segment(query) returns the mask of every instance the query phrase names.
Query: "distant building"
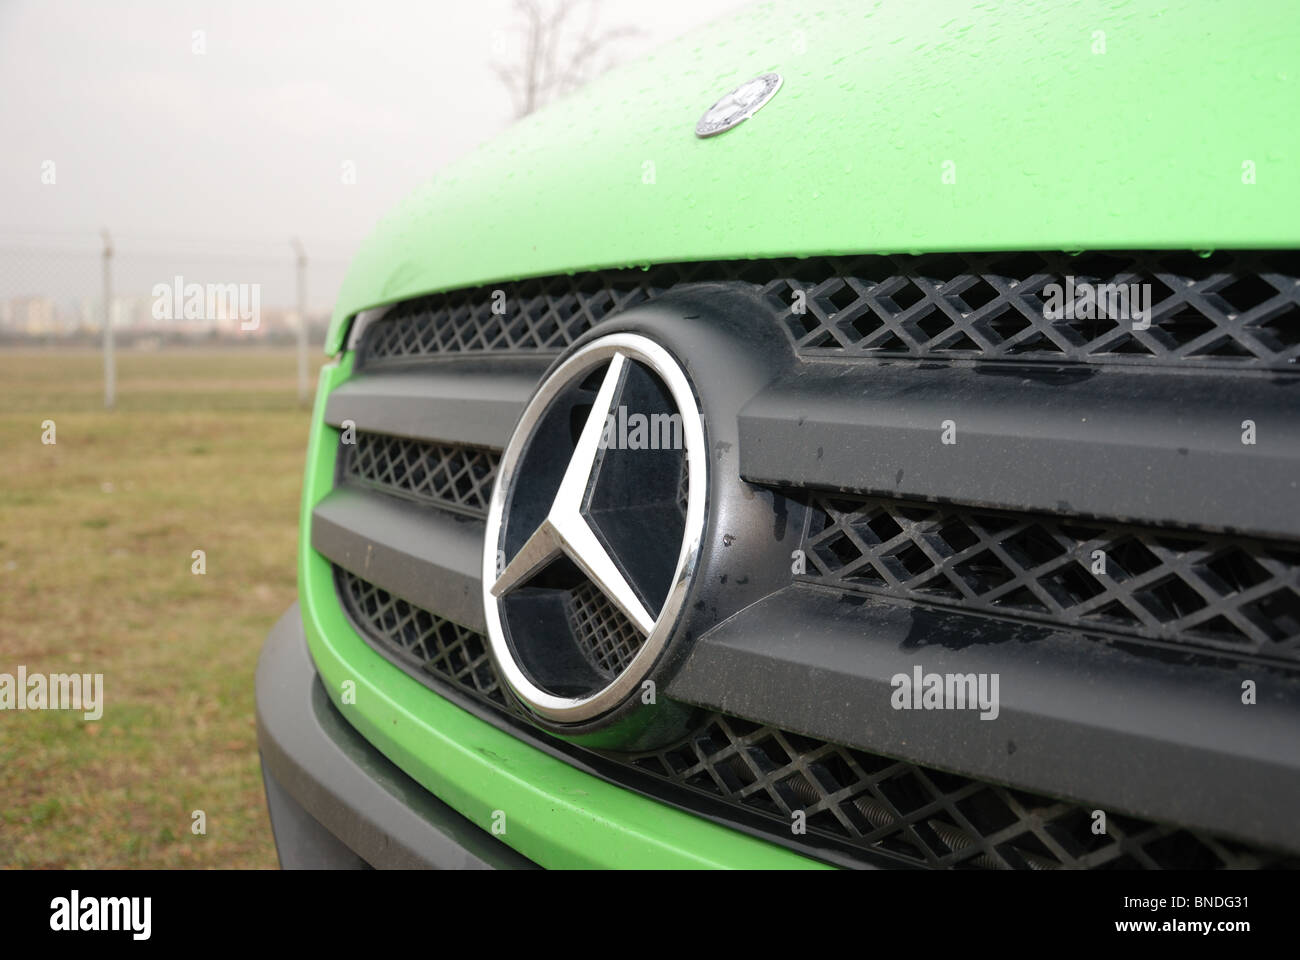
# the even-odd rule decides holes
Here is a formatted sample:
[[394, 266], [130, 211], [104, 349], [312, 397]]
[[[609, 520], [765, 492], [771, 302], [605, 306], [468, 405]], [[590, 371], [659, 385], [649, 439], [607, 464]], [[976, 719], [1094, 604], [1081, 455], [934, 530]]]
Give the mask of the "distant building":
[[[254, 324], [247, 330], [239, 317], [162, 318], [156, 315], [153, 298], [147, 294], [131, 293], [113, 297], [111, 312], [113, 326], [123, 345], [128, 347], [137, 340], [151, 337], [160, 343], [207, 342], [217, 341], [286, 344], [296, 341], [300, 318], [296, 310], [274, 306], [261, 308]], [[102, 335], [104, 313], [102, 297], [83, 295], [63, 302], [48, 296], [24, 296], [0, 300], [0, 335], [10, 339], [97, 338]], [[307, 318], [309, 340], [320, 342], [329, 321], [329, 313], [313, 312]]]
[[53, 298], [41, 296], [11, 298], [0, 303], [0, 329], [13, 334], [34, 337], [54, 336], [60, 332], [57, 321], [57, 310]]

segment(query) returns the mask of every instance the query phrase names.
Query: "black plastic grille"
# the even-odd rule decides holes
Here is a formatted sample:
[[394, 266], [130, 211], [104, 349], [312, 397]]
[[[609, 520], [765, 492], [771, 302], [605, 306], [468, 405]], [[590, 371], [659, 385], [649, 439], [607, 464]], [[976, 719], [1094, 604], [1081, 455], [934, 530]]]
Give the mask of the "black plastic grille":
[[1244, 538], [1176, 532], [1090, 521], [875, 498], [814, 494], [803, 546], [808, 563], [806, 580], [840, 589], [959, 607], [964, 611], [993, 613], [1119, 633], [1176, 644], [1300, 664], [1300, 547]]
[[[674, 265], [556, 277], [439, 294], [398, 305], [364, 331], [359, 365], [415, 362], [445, 356], [554, 356], [608, 316], [692, 282], [731, 281], [751, 284], [798, 355], [808, 360], [973, 361], [1143, 365], [1182, 370], [1294, 372], [1300, 352], [1300, 253], [1146, 253], [1068, 254], [1059, 253], [872, 256]], [[1107, 522], [812, 492], [811, 521], [803, 539], [809, 582], [833, 589], [1058, 625], [1083, 633], [1109, 634], [1292, 668], [1300, 664], [1300, 546]], [[737, 822], [758, 817], [774, 839], [790, 843], [791, 815], [802, 810], [810, 834], [862, 860], [877, 854], [926, 867], [1080, 869], [1297, 865], [1202, 834], [1109, 813], [1107, 834], [1093, 835], [1091, 809], [879, 756], [714, 713], [684, 743], [648, 755], [601, 754], [629, 779], [655, 777], [690, 810], [708, 798], [736, 811]], [[424, 674], [435, 688], [454, 689], [517, 719], [524, 713], [501, 684], [482, 635], [417, 608], [336, 567], [340, 596], [353, 619], [374, 645]], [[484, 516], [499, 455], [491, 451], [362, 434], [344, 461], [343, 478], [465, 514]], [[1153, 305], [1149, 329], [1136, 329], [1129, 317], [1046, 318], [1047, 287], [1068, 277], [1092, 284], [1148, 284]], [[575, 633], [594, 667], [610, 676], [626, 668], [641, 638], [609, 615], [602, 596], [575, 590], [569, 602]]]
[[[797, 349], [804, 355], [1112, 363], [1176, 363], [1182, 366], [1293, 368], [1300, 351], [1300, 258], [1296, 254], [1216, 253], [1209, 255], [1152, 252], [1070, 255], [1061, 253], [940, 255], [917, 257], [867, 257], [835, 262], [836, 270], [822, 278], [782, 280], [768, 286], [766, 293]], [[1151, 308], [1148, 329], [1106, 291], [1101, 317], [1047, 319], [1048, 284], [1064, 287], [1068, 276], [1080, 291], [1084, 284], [1147, 285]]]
[[808, 833], [840, 840], [931, 868], [1020, 869], [1238, 869], [1281, 865], [1280, 859], [1200, 833], [1107, 813], [1105, 834], [1094, 834], [1091, 809], [840, 746], [716, 713], [696, 735], [674, 748], [633, 759], [637, 766], [661, 777], [761, 813], [790, 831], [797, 810], [803, 812]]
[[483, 635], [418, 608], [336, 565], [335, 572], [338, 591], [346, 611], [369, 638], [399, 660], [447, 682], [478, 699], [500, 708], [507, 707], [507, 700]]
[[[691, 795], [703, 795], [742, 812], [776, 839], [789, 842], [795, 812], [802, 810], [808, 835], [830, 842], [850, 856], [884, 855], [906, 864], [936, 868], [1001, 869], [1118, 869], [1294, 867], [1294, 862], [1209, 835], [1106, 812], [1106, 834], [1094, 835], [1092, 809], [853, 749], [714, 712], [688, 738], [668, 749], [632, 755], [601, 752], [599, 756], [617, 768], [633, 768], [680, 792], [682, 806], [692, 807]], [[339, 593], [349, 614], [370, 641], [438, 681], [512, 716], [523, 711], [505, 696], [483, 636], [410, 605], [338, 567]]]
[[362, 362], [366, 364], [450, 354], [482, 353], [535, 355], [559, 353], [606, 315], [649, 299], [673, 280], [639, 271], [611, 271], [572, 277], [554, 277], [498, 287], [454, 291], [400, 304], [369, 330], [362, 351]]
[[570, 621], [575, 641], [583, 655], [596, 670], [610, 680], [625, 670], [645, 642], [645, 637], [625, 615], [615, 607], [605, 594], [585, 579], [570, 592], [568, 607]]
[[439, 508], [472, 516], [486, 516], [493, 483], [501, 455], [496, 451], [472, 446], [435, 443], [358, 431], [355, 445], [345, 446], [344, 476], [347, 481], [376, 487], [387, 493], [402, 495]]
[[[399, 304], [367, 330], [360, 354], [363, 365], [455, 354], [557, 354], [608, 315], [653, 298], [676, 285], [693, 282], [740, 281], [752, 284], [766, 299], [797, 352], [806, 357], [906, 359], [957, 359], [1176, 365], [1180, 368], [1292, 370], [1300, 356], [1300, 254], [1293, 252], [1217, 252], [1148, 252], [895, 255], [660, 265], [643, 270], [610, 270], [453, 291]], [[1077, 284], [1147, 284], [1152, 305], [1149, 329], [1136, 329], [1131, 315], [1047, 319], [1048, 284], [1064, 285], [1068, 276]]]

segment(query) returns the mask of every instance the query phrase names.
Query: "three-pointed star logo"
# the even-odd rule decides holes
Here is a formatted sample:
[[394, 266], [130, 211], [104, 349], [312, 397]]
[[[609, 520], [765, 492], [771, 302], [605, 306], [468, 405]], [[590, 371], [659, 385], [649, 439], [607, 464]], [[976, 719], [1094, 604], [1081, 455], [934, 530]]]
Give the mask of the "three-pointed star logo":
[[654, 627], [656, 618], [646, 609], [619, 567], [583, 516], [582, 509], [601, 445], [601, 440], [627, 361], [624, 354], [615, 352], [610, 362], [592, 407], [546, 517], [500, 573], [489, 592], [499, 598], [531, 577], [560, 555], [567, 555], [583, 572], [640, 631], [648, 635]]

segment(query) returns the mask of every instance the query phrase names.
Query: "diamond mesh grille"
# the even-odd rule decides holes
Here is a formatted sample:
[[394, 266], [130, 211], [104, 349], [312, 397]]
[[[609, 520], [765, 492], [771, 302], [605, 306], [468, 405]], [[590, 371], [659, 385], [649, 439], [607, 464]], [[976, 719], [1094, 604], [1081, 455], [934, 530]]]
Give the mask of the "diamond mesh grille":
[[355, 445], [345, 447], [344, 477], [349, 481], [380, 488], [385, 492], [402, 495], [443, 509], [474, 516], [485, 516], [500, 456], [498, 452], [476, 447], [425, 442], [372, 433], [357, 432]]
[[570, 621], [576, 642], [589, 663], [608, 679], [612, 679], [625, 670], [645, 642], [645, 637], [635, 626], [605, 595], [586, 579], [570, 592], [569, 613]]
[[987, 869], [1194, 869], [1249, 868], [1281, 865], [1280, 859], [1200, 833], [1108, 813], [1105, 835], [1093, 835], [1090, 809], [843, 747], [716, 713], [695, 736], [671, 749], [634, 758], [634, 764], [649, 772], [772, 818], [782, 829], [789, 830], [795, 811], [804, 811], [808, 833], [833, 838], [924, 866]]
[[[681, 792], [683, 806], [691, 807], [691, 795], [703, 795], [747, 813], [776, 837], [788, 840], [794, 811], [804, 811], [808, 834], [827, 840], [851, 855], [877, 852], [920, 867], [986, 869], [1073, 869], [1248, 868], [1299, 864], [1213, 836], [1107, 812], [1107, 834], [1094, 836], [1090, 808], [883, 757], [717, 713], [709, 715], [689, 738], [667, 749], [634, 755], [602, 753], [615, 767], [632, 767]], [[502, 711], [518, 715], [521, 709], [505, 698], [483, 636], [414, 607], [337, 567], [340, 594], [350, 615], [372, 641], [431, 676]]]
[[1300, 664], [1300, 545], [1288, 546], [1244, 538], [1174, 532], [1096, 522], [874, 498], [813, 494], [810, 520], [803, 546], [808, 563], [807, 581], [847, 590], [960, 607], [963, 611], [994, 613], [1130, 635], [1172, 643]]
[[[557, 354], [610, 313], [641, 303], [687, 277], [720, 272], [707, 264], [637, 270], [605, 271], [574, 276], [547, 277], [515, 284], [454, 291], [400, 304], [368, 330], [362, 350], [362, 362], [367, 364], [388, 362], [434, 355], [477, 353], [510, 354]], [[730, 277], [731, 271], [723, 268], [720, 273]], [[506, 299], [494, 295], [499, 289]]]
[[[361, 352], [363, 365], [450, 354], [557, 354], [603, 318], [687, 282], [738, 281], [750, 283], [762, 294], [798, 352], [809, 357], [959, 359], [1174, 365], [1184, 368], [1291, 370], [1300, 356], [1300, 252], [1217, 252], [1204, 257], [1189, 252], [1061, 253], [898, 255], [662, 265], [643, 270], [611, 270], [454, 291], [400, 304], [367, 330]], [[1130, 316], [1048, 320], [1045, 316], [1049, 283], [1064, 285], [1067, 277], [1091, 284], [1148, 284], [1151, 304], [1150, 328], [1136, 330]]]
[[[1121, 363], [1176, 363], [1182, 366], [1293, 368], [1300, 350], [1300, 254], [1217, 253], [1209, 256], [1157, 252], [1074, 255], [1048, 253], [871, 257], [834, 261], [826, 275], [778, 280], [767, 285], [765, 293], [799, 352], [814, 356], [949, 358]], [[1131, 312], [1114, 311], [1110, 295], [1105, 298], [1107, 317], [1046, 319], [1049, 283], [1064, 286], [1067, 276], [1089, 284], [1148, 285], [1151, 307], [1148, 329], [1136, 329]], [[807, 310], [795, 311], [796, 293], [802, 293]]]
[[481, 700], [500, 708], [508, 705], [484, 636], [475, 631], [436, 616], [403, 600], [339, 567], [335, 567], [338, 592], [348, 613], [365, 634], [382, 645], [384, 649], [411, 665], [445, 681]]

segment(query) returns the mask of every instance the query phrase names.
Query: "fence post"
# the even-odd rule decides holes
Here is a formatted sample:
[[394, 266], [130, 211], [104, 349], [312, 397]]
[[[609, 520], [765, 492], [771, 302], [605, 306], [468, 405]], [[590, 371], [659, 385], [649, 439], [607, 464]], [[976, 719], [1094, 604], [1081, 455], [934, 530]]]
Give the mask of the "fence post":
[[112, 287], [111, 264], [113, 249], [109, 232], [106, 227], [102, 232], [103, 245], [102, 264], [103, 308], [103, 351], [104, 373], [104, 404], [106, 409], [113, 409], [115, 405], [115, 389], [116, 385], [114, 345], [114, 338], [112, 322]]
[[299, 403], [304, 406], [308, 404], [310, 387], [308, 373], [306, 282], [307, 259], [303, 246], [298, 238], [292, 238], [291, 243], [295, 251], [297, 264], [297, 293], [298, 335], [297, 350]]

